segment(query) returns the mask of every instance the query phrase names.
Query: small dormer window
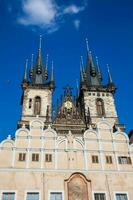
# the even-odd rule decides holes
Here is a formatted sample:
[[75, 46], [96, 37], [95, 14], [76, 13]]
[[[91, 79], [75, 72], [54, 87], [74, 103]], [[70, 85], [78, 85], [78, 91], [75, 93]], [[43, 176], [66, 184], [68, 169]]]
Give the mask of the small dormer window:
[[104, 116], [105, 114], [104, 103], [102, 99], [98, 98], [96, 101], [96, 105], [97, 111], [98, 116]]
[[40, 115], [41, 111], [41, 99], [38, 95], [37, 97], [35, 97], [34, 111], [35, 116], [36, 115]]

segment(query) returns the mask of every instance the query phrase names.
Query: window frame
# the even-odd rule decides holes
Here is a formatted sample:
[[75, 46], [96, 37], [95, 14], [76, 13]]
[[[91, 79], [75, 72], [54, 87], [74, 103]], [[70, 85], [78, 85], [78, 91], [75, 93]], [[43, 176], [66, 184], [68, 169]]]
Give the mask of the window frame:
[[[38, 153], [32, 153], [31, 156], [31, 161], [34, 162], [40, 162], [40, 154]], [[36, 159], [37, 157], [36, 156], [38, 155], [38, 159]], [[33, 156], [35, 156], [34, 158], [33, 160]]]
[[[106, 115], [105, 112], [105, 107], [104, 100], [101, 98], [96, 98], [95, 102], [96, 108], [97, 113], [98, 117], [104, 117]], [[99, 112], [99, 108], [97, 107], [99, 107], [98, 102], [99, 102], [102, 104], [100, 105], [102, 109], [102, 113]]]
[[[18, 154], [18, 161], [21, 162], [25, 162], [26, 160], [26, 153], [24, 152], [23, 152], [19, 153]], [[19, 158], [22, 156], [22, 158], [23, 158], [25, 159], [21, 159]], [[20, 155], [20, 154], [22, 155], [20, 157]]]
[[48, 200], [50, 200], [50, 194], [53, 193], [62, 193], [62, 200], [66, 199], [64, 197], [64, 190], [48, 190]]
[[[52, 153], [46, 153], [45, 156], [45, 162], [48, 163], [52, 163], [53, 156]], [[49, 160], [46, 159], [47, 155], [49, 156], [50, 155], [51, 156], [51, 160], [47, 159]]]
[[24, 200], [27, 200], [27, 193], [39, 193], [39, 200], [41, 200], [41, 191], [39, 190], [25, 190], [24, 196]]
[[[91, 155], [92, 161], [92, 163], [93, 164], [99, 164], [99, 156], [97, 155]], [[95, 159], [93, 160], [93, 158], [97, 158]], [[97, 161], [95, 162], [93, 162], [93, 161]]]
[[0, 190], [0, 199], [2, 200], [2, 194], [5, 193], [15, 193], [15, 197], [14, 200], [17, 200], [17, 190]]
[[117, 200], [116, 195], [117, 194], [126, 194], [127, 196], [127, 200], [129, 200], [129, 196], [127, 191], [115, 191], [114, 194], [114, 200]]
[[94, 194], [103, 194], [104, 192], [106, 200], [108, 200], [108, 198], [107, 191], [92, 191], [92, 200], [95, 200], [95, 198]]
[[106, 163], [107, 164], [113, 164], [113, 160], [111, 155], [105, 155]]
[[[118, 164], [123, 165], [131, 165], [132, 163], [131, 157], [129, 156], [118, 156]], [[125, 158], [126, 159], [126, 163], [121, 160], [123, 158], [124, 159]]]
[[[42, 100], [41, 96], [35, 96], [34, 101], [34, 115], [36, 116], [39, 115], [37, 116], [41, 115], [42, 104]], [[39, 101], [39, 112], [37, 112], [36, 108], [37, 110], [36, 106], [36, 103], [38, 103]]]

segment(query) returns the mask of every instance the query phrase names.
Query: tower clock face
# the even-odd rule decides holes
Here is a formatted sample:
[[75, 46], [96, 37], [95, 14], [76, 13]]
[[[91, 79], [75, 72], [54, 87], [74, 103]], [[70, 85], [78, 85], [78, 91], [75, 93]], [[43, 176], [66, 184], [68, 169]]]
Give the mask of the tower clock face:
[[65, 106], [67, 109], [71, 109], [72, 107], [72, 102], [68, 101], [65, 102]]

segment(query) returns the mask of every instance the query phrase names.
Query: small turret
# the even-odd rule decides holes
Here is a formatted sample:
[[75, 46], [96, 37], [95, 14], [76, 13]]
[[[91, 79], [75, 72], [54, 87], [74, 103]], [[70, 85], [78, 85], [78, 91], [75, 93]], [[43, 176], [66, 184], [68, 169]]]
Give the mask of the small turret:
[[31, 65], [29, 75], [30, 78], [34, 77], [33, 76], [33, 59], [34, 55], [32, 53], [31, 61]]
[[27, 88], [28, 81], [27, 74], [28, 63], [28, 59], [26, 59], [25, 67], [24, 74], [23, 78], [22, 85], [23, 90]]
[[111, 91], [113, 94], [115, 92], [116, 88], [114, 83], [113, 82], [112, 77], [110, 71], [108, 63], [107, 65], [108, 79], [108, 84], [107, 84], [109, 91]]
[[99, 79], [100, 84], [102, 81], [102, 76], [101, 69], [100, 69], [98, 57], [96, 55], [96, 59], [97, 69], [97, 75]]
[[27, 73], [28, 63], [28, 59], [26, 59], [25, 67], [24, 78], [23, 77], [23, 82], [27, 82]]
[[54, 72], [54, 64], [52, 60], [51, 73], [50, 85], [51, 89], [54, 89], [55, 87]]

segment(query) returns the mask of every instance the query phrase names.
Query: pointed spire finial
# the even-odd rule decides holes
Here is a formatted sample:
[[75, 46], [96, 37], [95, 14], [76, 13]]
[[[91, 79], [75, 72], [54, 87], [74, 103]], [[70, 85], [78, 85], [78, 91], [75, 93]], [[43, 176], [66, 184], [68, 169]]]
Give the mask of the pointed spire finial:
[[41, 51], [42, 43], [42, 35], [40, 35], [39, 44], [39, 48]]
[[107, 63], [107, 68], [109, 80], [109, 83], [113, 83], [112, 78], [110, 71], [109, 63], [108, 65]]
[[54, 82], [54, 62], [52, 60], [52, 62], [51, 65], [52, 63], [51, 68], [51, 81]]
[[34, 54], [32, 54], [31, 59], [31, 67], [33, 67], [34, 59]]
[[80, 77], [81, 83], [84, 82], [84, 78], [82, 65], [80, 61]]
[[98, 67], [99, 65], [99, 60], [97, 56], [96, 57], [96, 63]]
[[31, 65], [29, 75], [30, 79], [33, 75], [33, 66], [34, 58], [34, 54], [32, 54], [31, 59]]
[[78, 79], [76, 79], [76, 83], [77, 91], [77, 96], [79, 96], [79, 86]]
[[102, 80], [102, 75], [99, 64], [99, 60], [97, 56], [96, 55], [96, 60], [97, 68], [98, 76], [100, 83]]
[[83, 56], [81, 56], [80, 64], [82, 68], [83, 74], [85, 73], [84, 64], [83, 60]]
[[24, 78], [25, 82], [27, 79], [27, 73], [28, 63], [28, 59], [26, 59], [25, 67]]
[[48, 69], [48, 67], [49, 55], [47, 53], [46, 58], [46, 69]]
[[86, 44], [88, 55], [90, 51], [89, 49], [89, 45], [87, 37], [86, 39]]

